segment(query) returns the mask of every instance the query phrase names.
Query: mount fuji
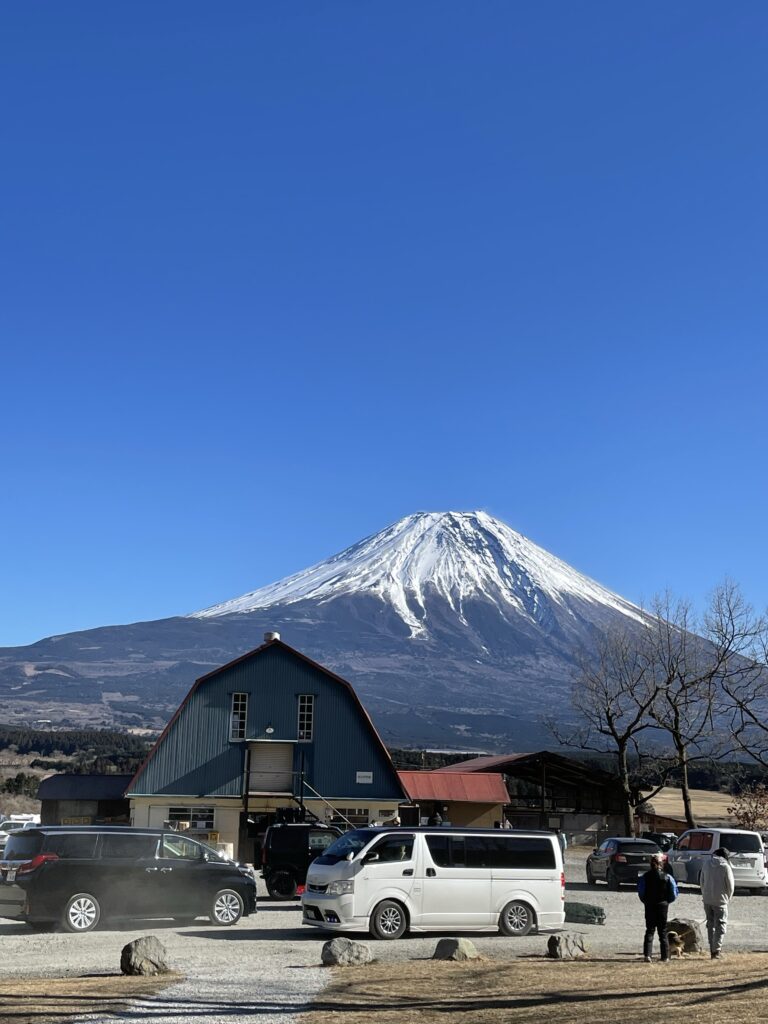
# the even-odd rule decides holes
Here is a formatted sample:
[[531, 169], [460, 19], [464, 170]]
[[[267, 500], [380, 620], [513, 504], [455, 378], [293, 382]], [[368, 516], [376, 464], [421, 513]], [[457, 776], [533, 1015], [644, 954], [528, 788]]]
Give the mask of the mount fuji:
[[279, 630], [283, 640], [352, 681], [387, 744], [459, 749], [506, 750], [547, 741], [540, 722], [543, 712], [568, 714], [570, 684], [577, 650], [617, 622], [641, 622], [642, 610], [583, 575], [485, 512], [416, 513], [306, 570], [242, 596], [184, 616], [50, 637], [28, 647], [0, 649], [0, 698], [9, 711], [5, 719], [29, 722], [44, 717], [73, 724], [162, 725], [196, 677], [260, 644], [264, 630]]

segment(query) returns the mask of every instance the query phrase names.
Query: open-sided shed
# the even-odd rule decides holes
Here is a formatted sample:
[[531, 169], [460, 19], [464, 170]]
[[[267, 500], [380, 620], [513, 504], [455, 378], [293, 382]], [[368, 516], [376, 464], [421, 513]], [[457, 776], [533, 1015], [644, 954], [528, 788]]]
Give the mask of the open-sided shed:
[[568, 834], [615, 832], [622, 829], [621, 794], [618, 778], [609, 773], [580, 761], [547, 751], [478, 757], [436, 770], [434, 774], [503, 773], [508, 791], [507, 816], [513, 825], [520, 828], [559, 828]]

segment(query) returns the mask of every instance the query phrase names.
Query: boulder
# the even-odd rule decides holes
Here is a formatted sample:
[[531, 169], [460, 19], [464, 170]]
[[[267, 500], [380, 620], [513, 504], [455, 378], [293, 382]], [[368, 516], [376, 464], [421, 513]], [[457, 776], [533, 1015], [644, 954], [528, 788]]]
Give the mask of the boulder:
[[370, 947], [365, 944], [341, 937], [337, 937], [325, 943], [322, 948], [321, 959], [323, 964], [329, 966], [359, 966], [371, 962], [373, 957]]
[[439, 960], [462, 961], [483, 959], [482, 958], [475, 946], [470, 940], [463, 938], [458, 939], [450, 938], [445, 938], [439, 940], [434, 952], [432, 959]]
[[605, 910], [602, 906], [591, 904], [572, 901], [565, 901], [565, 922], [600, 925], [605, 924]]
[[698, 921], [691, 919], [680, 919], [676, 918], [668, 922], [667, 931], [676, 933], [683, 944], [683, 952], [688, 953], [694, 952], [698, 953], [707, 948], [702, 928]]
[[121, 960], [120, 964], [122, 973], [128, 975], [136, 975], [151, 976], [168, 973], [172, 970], [167, 961], [167, 951], [161, 942], [153, 935], [149, 935], [136, 939], [124, 946], [121, 952]]
[[547, 956], [556, 959], [574, 959], [588, 956], [588, 950], [583, 935], [573, 932], [563, 932], [557, 935], [550, 936], [547, 943]]

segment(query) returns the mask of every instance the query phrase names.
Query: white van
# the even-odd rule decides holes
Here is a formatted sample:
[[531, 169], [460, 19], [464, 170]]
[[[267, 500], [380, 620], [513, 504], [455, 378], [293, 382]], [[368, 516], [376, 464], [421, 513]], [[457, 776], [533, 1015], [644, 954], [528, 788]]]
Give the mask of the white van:
[[747, 889], [752, 892], [763, 892], [767, 883], [763, 842], [758, 832], [727, 828], [694, 828], [683, 833], [672, 850], [668, 851], [668, 867], [678, 882], [698, 885], [702, 864], [711, 857], [715, 850], [723, 847], [728, 849], [736, 887]]
[[479, 829], [398, 827], [354, 829], [341, 837], [310, 865], [303, 901], [303, 923], [338, 932], [370, 932], [379, 939], [398, 939], [408, 930], [415, 932], [454, 930], [473, 931], [500, 929], [505, 935], [522, 936], [536, 929], [557, 929], [564, 924], [565, 879], [560, 845], [554, 833]]

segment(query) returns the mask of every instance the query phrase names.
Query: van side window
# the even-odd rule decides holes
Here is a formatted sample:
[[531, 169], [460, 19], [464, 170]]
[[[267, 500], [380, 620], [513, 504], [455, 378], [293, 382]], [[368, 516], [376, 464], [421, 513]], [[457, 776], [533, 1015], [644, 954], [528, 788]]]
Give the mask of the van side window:
[[200, 861], [202, 853], [202, 848], [195, 842], [181, 836], [171, 836], [165, 835], [163, 839], [162, 857], [168, 858]]
[[450, 866], [449, 840], [449, 835], [425, 835], [426, 843], [433, 862], [436, 866], [442, 867], [446, 867]]
[[474, 868], [477, 867], [491, 867], [493, 860], [493, 851], [492, 846], [494, 839], [478, 836], [466, 836], [464, 840], [466, 852], [466, 866]]
[[495, 847], [495, 856], [493, 862], [493, 866], [501, 868], [536, 869], [550, 869], [556, 866], [554, 847], [552, 842], [544, 837], [512, 837], [498, 836], [486, 841], [493, 843]]
[[103, 834], [101, 842], [101, 858], [119, 858], [146, 859], [155, 858], [158, 844], [158, 837], [147, 835]]
[[384, 862], [403, 861], [412, 859], [414, 839], [413, 833], [384, 836], [369, 852], [375, 852], [379, 854], [379, 861]]
[[311, 830], [309, 837], [309, 846], [312, 851], [322, 852], [338, 838], [336, 832], [324, 831], [319, 831]]
[[45, 851], [57, 854], [60, 859], [94, 858], [97, 835], [75, 833], [67, 835], [49, 835], [45, 844]]
[[690, 848], [691, 836], [690, 834], [686, 834], [679, 842], [676, 847], [677, 850], [687, 850]]
[[710, 832], [691, 833], [690, 840], [689, 849], [693, 851], [706, 850], [707, 852], [710, 848], [713, 836], [714, 835]]

